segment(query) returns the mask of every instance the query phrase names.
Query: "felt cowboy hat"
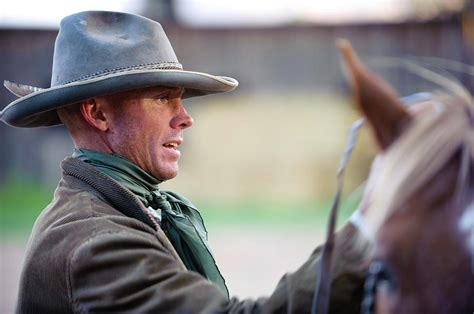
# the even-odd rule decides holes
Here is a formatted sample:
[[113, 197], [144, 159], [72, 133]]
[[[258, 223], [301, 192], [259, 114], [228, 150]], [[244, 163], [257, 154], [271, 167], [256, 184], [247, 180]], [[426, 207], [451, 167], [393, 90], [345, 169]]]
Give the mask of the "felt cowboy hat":
[[116, 12], [86, 11], [67, 16], [60, 22], [60, 29], [56, 39], [53, 60], [51, 87], [44, 89], [5, 81], [5, 87], [20, 98], [6, 106], [0, 113], [0, 119], [10, 125], [18, 127], [41, 127], [61, 124], [56, 109], [94, 97], [151, 86], [183, 87], [185, 90], [183, 98], [232, 91], [239, 83], [233, 78], [183, 70], [165, 33], [159, 23], [137, 15]]

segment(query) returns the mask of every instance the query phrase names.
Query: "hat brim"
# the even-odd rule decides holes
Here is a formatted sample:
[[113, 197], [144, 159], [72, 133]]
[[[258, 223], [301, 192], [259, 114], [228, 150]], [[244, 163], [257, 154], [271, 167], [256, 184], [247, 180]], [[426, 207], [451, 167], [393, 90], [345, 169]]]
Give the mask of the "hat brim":
[[95, 97], [134, 89], [155, 86], [181, 87], [185, 89], [183, 98], [187, 98], [230, 91], [238, 87], [238, 81], [230, 77], [216, 76], [204, 73], [180, 70], [134, 70], [109, 75], [40, 90], [20, 98], [6, 106], [0, 113], [0, 119], [11, 126], [28, 128], [52, 126], [61, 124], [56, 109]]

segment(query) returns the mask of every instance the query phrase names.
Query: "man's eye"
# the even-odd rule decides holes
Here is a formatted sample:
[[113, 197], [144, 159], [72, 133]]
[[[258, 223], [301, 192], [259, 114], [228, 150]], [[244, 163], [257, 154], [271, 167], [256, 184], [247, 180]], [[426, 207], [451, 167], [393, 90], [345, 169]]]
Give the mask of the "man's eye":
[[167, 103], [169, 101], [169, 97], [167, 96], [160, 96], [159, 99], [159, 101], [163, 103]]

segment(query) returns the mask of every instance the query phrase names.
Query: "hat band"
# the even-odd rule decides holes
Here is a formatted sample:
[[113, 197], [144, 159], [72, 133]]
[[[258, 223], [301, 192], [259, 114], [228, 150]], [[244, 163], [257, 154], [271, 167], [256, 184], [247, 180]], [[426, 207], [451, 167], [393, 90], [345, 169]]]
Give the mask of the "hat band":
[[76, 79], [68, 81], [64, 83], [60, 84], [55, 85], [63, 85], [75, 82], [83, 81], [100, 77], [106, 76], [112, 74], [130, 71], [135, 70], [174, 70], [184, 70], [181, 64], [177, 62], [163, 62], [161, 63], [156, 63], [142, 64], [131, 66], [109, 69], [105, 70], [91, 74], [82, 76]]

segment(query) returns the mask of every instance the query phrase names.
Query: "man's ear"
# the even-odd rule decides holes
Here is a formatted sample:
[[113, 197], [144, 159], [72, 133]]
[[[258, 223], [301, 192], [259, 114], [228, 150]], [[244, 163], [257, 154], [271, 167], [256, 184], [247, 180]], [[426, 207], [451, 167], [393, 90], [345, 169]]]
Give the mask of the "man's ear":
[[103, 108], [102, 104], [96, 101], [97, 100], [93, 98], [82, 102], [80, 106], [80, 110], [83, 117], [88, 124], [101, 131], [107, 131], [109, 128], [109, 122]]

